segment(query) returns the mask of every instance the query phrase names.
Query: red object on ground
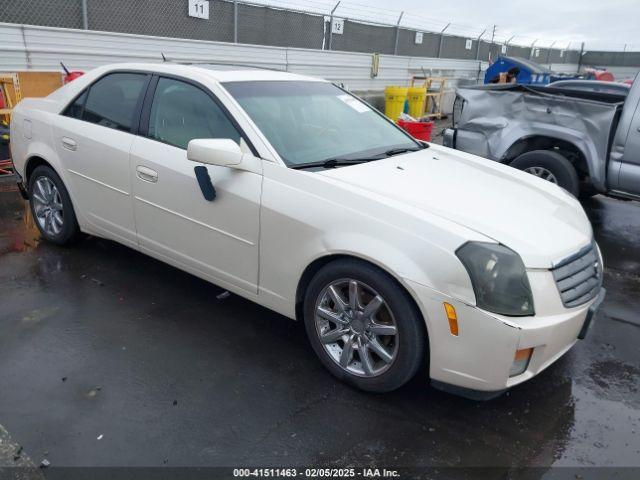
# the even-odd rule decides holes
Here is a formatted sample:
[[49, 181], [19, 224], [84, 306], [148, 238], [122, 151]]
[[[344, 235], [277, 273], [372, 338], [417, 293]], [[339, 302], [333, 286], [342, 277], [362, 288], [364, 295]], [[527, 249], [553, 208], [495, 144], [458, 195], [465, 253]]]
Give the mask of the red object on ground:
[[595, 80], [602, 81], [609, 81], [613, 82], [614, 81], [614, 77], [612, 73], [608, 71], [600, 70], [596, 70], [594, 73]]
[[4, 97], [1, 89], [0, 91], [0, 109], [2, 109], [6, 108], [5, 105]]
[[427, 142], [431, 141], [431, 135], [434, 124], [435, 123], [431, 121], [425, 122], [417, 122], [398, 120], [397, 124], [406, 131], [413, 137], [420, 140], [427, 141]]
[[0, 176], [8, 175], [12, 175], [14, 173], [13, 169], [13, 165], [11, 160], [0, 160]]
[[65, 85], [78, 78], [82, 76], [86, 72], [80, 71], [72, 71], [70, 72], [64, 76], [63, 81]]

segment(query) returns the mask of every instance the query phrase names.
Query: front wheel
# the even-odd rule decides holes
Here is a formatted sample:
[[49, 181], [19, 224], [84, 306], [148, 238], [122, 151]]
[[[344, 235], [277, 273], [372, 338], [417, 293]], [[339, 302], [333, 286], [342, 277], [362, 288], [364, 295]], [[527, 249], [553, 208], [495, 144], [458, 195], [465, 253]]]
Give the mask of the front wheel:
[[374, 266], [357, 260], [340, 260], [328, 264], [314, 276], [306, 293], [304, 305], [304, 323], [311, 345], [325, 367], [337, 378], [363, 390], [378, 392], [387, 392], [398, 388], [411, 379], [421, 365], [424, 354], [426, 336], [423, 320], [409, 296], [395, 280]]
[[580, 194], [580, 185], [578, 176], [575, 168], [565, 157], [556, 152], [548, 150], [538, 150], [524, 153], [513, 160], [510, 165], [514, 167], [553, 183], [563, 188], [576, 197]]
[[69, 244], [79, 236], [79, 229], [70, 197], [61, 179], [52, 168], [43, 165], [36, 168], [30, 176], [28, 186], [31, 211], [37, 227], [43, 238], [52, 243], [59, 245]]

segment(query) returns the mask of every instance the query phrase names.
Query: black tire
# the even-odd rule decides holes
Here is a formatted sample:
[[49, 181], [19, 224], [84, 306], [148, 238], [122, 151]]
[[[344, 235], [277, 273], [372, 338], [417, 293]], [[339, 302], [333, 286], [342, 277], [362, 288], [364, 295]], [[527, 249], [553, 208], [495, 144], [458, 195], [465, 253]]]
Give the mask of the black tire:
[[[69, 194], [61, 179], [55, 171], [50, 167], [45, 165], [37, 166], [30, 176], [28, 184], [29, 202], [34, 221], [42, 237], [46, 240], [57, 245], [67, 245], [72, 243], [79, 238], [80, 232], [75, 213]], [[55, 233], [48, 232], [43, 228], [38, 219], [34, 204], [37, 201], [33, 198], [37, 188], [36, 183], [40, 178], [45, 178], [53, 182], [59, 193], [62, 206], [62, 214], [63, 222], [59, 232]]]
[[537, 150], [524, 153], [513, 160], [510, 164], [513, 167], [524, 171], [528, 169], [537, 168], [542, 168], [553, 174], [557, 180], [557, 184], [576, 197], [578, 197], [580, 190], [580, 184], [576, 170], [570, 162], [563, 156], [556, 152], [548, 150]]
[[[423, 364], [427, 336], [423, 318], [408, 294], [397, 281], [380, 269], [365, 262], [354, 259], [332, 261], [315, 274], [307, 289], [304, 300], [304, 323], [310, 343], [324, 366], [336, 377], [342, 381], [363, 390], [373, 392], [387, 392], [397, 389], [410, 380]], [[397, 329], [397, 335], [393, 341], [398, 343], [393, 361], [379, 375], [367, 377], [356, 375], [344, 369], [328, 353], [320, 340], [316, 324], [316, 305], [328, 285], [342, 279], [353, 279], [372, 288], [384, 299], [386, 306], [392, 313]]]

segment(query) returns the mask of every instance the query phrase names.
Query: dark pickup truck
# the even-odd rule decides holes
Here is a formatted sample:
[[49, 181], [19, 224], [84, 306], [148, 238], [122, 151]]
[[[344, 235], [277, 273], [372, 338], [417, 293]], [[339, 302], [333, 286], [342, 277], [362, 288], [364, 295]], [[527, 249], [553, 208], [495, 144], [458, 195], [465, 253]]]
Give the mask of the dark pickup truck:
[[568, 88], [540, 87], [510, 84], [459, 88], [454, 106], [453, 127], [444, 131], [444, 145], [513, 166], [557, 184], [576, 196], [599, 193], [640, 200], [640, 82], [637, 77], [627, 95], [576, 90]]

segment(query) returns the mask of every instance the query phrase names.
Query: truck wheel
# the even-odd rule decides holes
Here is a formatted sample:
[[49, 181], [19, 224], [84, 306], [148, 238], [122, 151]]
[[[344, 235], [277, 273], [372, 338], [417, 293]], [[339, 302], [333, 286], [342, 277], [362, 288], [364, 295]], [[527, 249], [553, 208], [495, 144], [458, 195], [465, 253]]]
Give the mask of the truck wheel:
[[509, 165], [558, 185], [563, 188], [576, 197], [579, 195], [580, 191], [579, 181], [577, 173], [572, 164], [564, 157], [557, 152], [546, 150], [537, 150], [524, 153], [513, 160]]

